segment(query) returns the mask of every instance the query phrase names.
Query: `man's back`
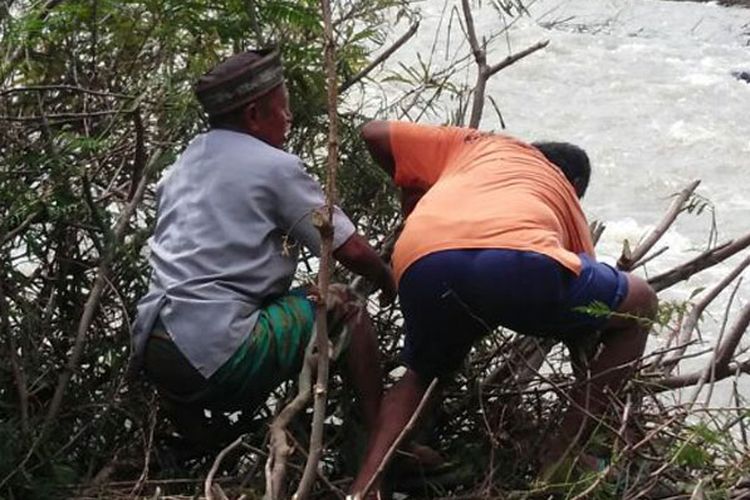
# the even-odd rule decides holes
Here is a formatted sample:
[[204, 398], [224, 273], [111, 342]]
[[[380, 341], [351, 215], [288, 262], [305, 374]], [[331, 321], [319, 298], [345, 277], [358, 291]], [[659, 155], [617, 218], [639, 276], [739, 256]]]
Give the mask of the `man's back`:
[[[297, 261], [297, 241], [313, 249], [319, 248], [319, 236], [309, 220], [310, 211], [323, 203], [319, 185], [304, 172], [298, 159], [249, 135], [225, 130], [213, 130], [195, 138], [178, 160], [165, 175], [158, 187], [158, 218], [151, 243], [152, 288], [140, 304], [134, 339], [137, 351], [158, 315], [180, 350], [203, 375], [208, 377], [226, 361], [251, 332], [256, 320], [256, 312], [266, 299], [284, 294], [291, 284]], [[338, 216], [337, 240], [348, 238], [354, 230], [350, 223]]]
[[573, 188], [558, 169], [547, 161], [537, 149], [507, 136], [484, 134], [467, 129], [444, 127], [421, 127], [404, 123], [391, 123], [391, 142], [395, 163], [395, 182], [402, 187], [429, 188], [408, 218], [394, 253], [394, 265], [398, 275], [420, 257], [436, 251], [460, 248], [502, 248], [534, 251], [548, 255], [575, 272], [579, 269], [580, 262], [576, 254], [580, 252], [593, 253], [585, 219]]

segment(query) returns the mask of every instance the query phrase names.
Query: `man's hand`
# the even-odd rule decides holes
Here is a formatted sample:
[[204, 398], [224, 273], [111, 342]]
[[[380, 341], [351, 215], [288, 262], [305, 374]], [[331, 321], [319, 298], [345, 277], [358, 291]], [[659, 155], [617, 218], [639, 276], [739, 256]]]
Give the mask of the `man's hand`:
[[384, 270], [381, 279], [377, 284], [381, 292], [379, 298], [380, 307], [385, 307], [390, 305], [394, 302], [397, 295], [397, 287], [391, 268], [384, 264]]
[[382, 294], [380, 300], [382, 306], [392, 303], [396, 296], [396, 284], [390, 266], [380, 258], [377, 253], [361, 235], [354, 234], [333, 253], [334, 258], [352, 272], [363, 276], [371, 281], [380, 289]]

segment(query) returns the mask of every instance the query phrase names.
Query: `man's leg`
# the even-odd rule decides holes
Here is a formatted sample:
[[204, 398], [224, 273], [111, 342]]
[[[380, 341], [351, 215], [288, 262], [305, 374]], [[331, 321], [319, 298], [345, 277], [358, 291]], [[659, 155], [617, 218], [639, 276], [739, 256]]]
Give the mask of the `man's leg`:
[[[406, 370], [403, 376], [385, 395], [368, 446], [360, 471], [350, 488], [351, 494], [359, 494], [373, 477], [388, 451], [413, 415], [431, 382], [436, 377], [441, 378], [460, 367], [475, 340], [487, 332], [488, 326], [472, 312], [475, 308], [468, 292], [460, 281], [473, 282], [466, 278], [475, 252], [447, 251], [428, 255], [412, 264], [401, 279], [399, 286], [399, 295], [406, 328], [404, 348], [401, 354]], [[425, 465], [439, 458], [435, 452], [420, 453], [427, 450], [419, 446], [408, 446], [420, 460], [426, 457]], [[380, 484], [374, 483], [371, 492], [380, 491]], [[429, 411], [429, 401], [425, 411]]]
[[[349, 490], [354, 494], [360, 493], [374, 475], [391, 446], [414, 413], [426, 391], [430, 381], [425, 381], [413, 370], [407, 369], [403, 376], [386, 394], [381, 405], [376, 424], [369, 440], [368, 449], [359, 473]], [[378, 491], [380, 484], [374, 484], [371, 491]]]
[[373, 325], [363, 304], [349, 289], [341, 285], [332, 285], [329, 294], [329, 314], [335, 326], [336, 323], [345, 325], [349, 333], [348, 345], [345, 352], [345, 362], [346, 372], [356, 394], [360, 407], [365, 425], [370, 433], [372, 432], [380, 407], [382, 395], [382, 372], [380, 354]]
[[[651, 322], [656, 315], [657, 303], [656, 294], [643, 279], [628, 274], [628, 293], [617, 310], [618, 315], [610, 319], [603, 329], [601, 340], [602, 346], [596, 356], [591, 359], [586, 370], [579, 367], [577, 375], [585, 379], [580, 381], [571, 393], [571, 404], [562, 421], [559, 436], [548, 448], [543, 466], [551, 465], [560, 459], [578, 436], [585, 438], [593, 424], [589, 415], [596, 417], [603, 416], [607, 408], [607, 393], [617, 395], [634, 373], [637, 361], [643, 355]], [[576, 345], [571, 345], [571, 350], [575, 349]]]

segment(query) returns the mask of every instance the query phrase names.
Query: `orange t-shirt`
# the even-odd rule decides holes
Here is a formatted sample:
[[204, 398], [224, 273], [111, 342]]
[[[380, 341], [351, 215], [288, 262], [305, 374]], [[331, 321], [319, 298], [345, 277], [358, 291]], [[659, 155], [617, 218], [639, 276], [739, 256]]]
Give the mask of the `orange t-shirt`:
[[394, 182], [401, 187], [416, 187], [428, 190], [408, 217], [393, 254], [393, 267], [398, 281], [411, 263], [428, 254], [447, 249], [496, 248], [534, 251], [551, 257], [576, 274], [580, 273], [581, 263], [577, 253], [595, 254], [587, 222], [573, 188], [558, 168], [552, 164], [534, 147], [505, 135], [492, 135], [465, 128], [427, 126], [403, 122], [389, 122], [390, 143], [395, 165]]

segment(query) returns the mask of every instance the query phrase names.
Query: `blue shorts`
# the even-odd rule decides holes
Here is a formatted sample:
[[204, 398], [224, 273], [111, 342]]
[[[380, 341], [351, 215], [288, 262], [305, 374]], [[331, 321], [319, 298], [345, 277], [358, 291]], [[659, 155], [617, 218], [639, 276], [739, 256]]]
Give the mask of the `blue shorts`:
[[[421, 258], [407, 268], [399, 283], [399, 297], [406, 324], [405, 344], [402, 357], [407, 366], [426, 378], [443, 375], [459, 367], [475, 341], [501, 326], [523, 334], [563, 339], [595, 333], [610, 318], [606, 311], [616, 311], [628, 292], [627, 275], [584, 254], [579, 255], [582, 262], [582, 272], [577, 276], [552, 258], [533, 252], [499, 249], [462, 249], [436, 252]], [[594, 308], [605, 313], [592, 314]], [[591, 306], [596, 303], [607, 307]]]

